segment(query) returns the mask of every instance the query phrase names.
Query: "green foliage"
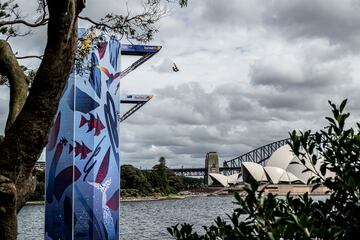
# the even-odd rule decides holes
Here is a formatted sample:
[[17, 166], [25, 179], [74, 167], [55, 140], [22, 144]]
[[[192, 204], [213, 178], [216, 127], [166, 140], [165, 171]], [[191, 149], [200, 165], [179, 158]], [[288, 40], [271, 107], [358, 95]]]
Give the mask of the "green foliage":
[[198, 178], [186, 177], [182, 176], [181, 178], [183, 183], [184, 189], [187, 190], [192, 190], [199, 189], [204, 187], [204, 182], [203, 178]]
[[154, 165], [151, 171], [143, 171], [138, 169], [131, 165], [121, 165], [121, 188], [122, 190], [121, 195], [125, 197], [129, 196], [134, 197], [140, 196], [159, 195], [157, 194], [165, 195], [178, 193], [179, 191], [197, 188], [201, 186], [203, 180], [199, 179], [195, 179], [184, 177], [176, 176], [173, 171], [166, 166], [166, 161], [164, 157], [160, 157], [159, 164]]
[[153, 170], [150, 175], [150, 177], [151, 185], [155, 188], [159, 188], [162, 193], [168, 194], [172, 193], [172, 189], [170, 189], [170, 187], [168, 177], [172, 175], [173, 173], [166, 166], [166, 161], [164, 157], [160, 157], [159, 162], [160, 163], [154, 166], [153, 165]]
[[[142, 195], [148, 195], [152, 193], [152, 188], [146, 177], [141, 170], [138, 169], [131, 165], [122, 165], [121, 168], [121, 182], [120, 180], [121, 185], [121, 189], [136, 189], [138, 190], [137, 194]], [[132, 196], [133, 196], [133, 193], [128, 194]], [[123, 193], [126, 194], [126, 192]]]
[[166, 195], [170, 194], [174, 194], [182, 190], [185, 190], [186, 188], [183, 177], [176, 176], [173, 171], [166, 166], [166, 161], [164, 157], [159, 158], [159, 164], [153, 166], [153, 168], [151, 172], [147, 174], [149, 181], [155, 192], [158, 192]]
[[[322, 184], [330, 190], [330, 195], [326, 200], [314, 201], [307, 193], [298, 197], [292, 197], [288, 194], [284, 199], [271, 194], [264, 196], [262, 191], [258, 191], [259, 184], [253, 180], [245, 189], [247, 194], [244, 198], [235, 193], [237, 207], [227, 221], [218, 217], [213, 225], [209, 227], [204, 227], [206, 233], [202, 235], [193, 232], [192, 225], [188, 224], [178, 225], [168, 228], [168, 232], [176, 239], [210, 240], [229, 239], [355, 239], [360, 232], [360, 173], [360, 124], [357, 124], [357, 129], [345, 128], [345, 122], [350, 114], [343, 112], [346, 104], [346, 100], [337, 106], [329, 101], [333, 116], [325, 118], [330, 122], [324, 129], [313, 134], [309, 131], [299, 132], [294, 131], [290, 134], [292, 142], [291, 147], [304, 165], [306, 158], [310, 159], [313, 166], [307, 167], [307, 171], [312, 171], [316, 176], [308, 181], [316, 187]], [[335, 173], [335, 177], [326, 177], [328, 171]], [[314, 165], [321, 162], [319, 171]]]
[[[0, 2], [0, 21], [3, 20], [8, 20], [12, 13], [13, 14], [17, 12], [18, 4], [14, 3], [14, 0], [7, 0], [9, 1], [4, 1]], [[0, 34], [6, 35], [9, 36], [13, 36], [17, 34], [16, 32], [17, 30], [11, 25], [9, 26], [0, 26]]]

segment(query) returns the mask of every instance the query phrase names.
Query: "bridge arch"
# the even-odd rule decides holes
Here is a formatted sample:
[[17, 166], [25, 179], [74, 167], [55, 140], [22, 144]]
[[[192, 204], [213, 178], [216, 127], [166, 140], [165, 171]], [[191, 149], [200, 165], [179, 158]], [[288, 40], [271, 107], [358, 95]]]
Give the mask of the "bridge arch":
[[244, 162], [254, 162], [260, 164], [264, 166], [266, 161], [272, 154], [274, 152], [279, 148], [289, 143], [290, 143], [290, 138], [284, 138], [286, 139], [279, 140], [262, 146], [248, 152], [232, 159], [224, 161], [222, 170], [225, 175], [230, 175], [241, 171], [241, 163]]

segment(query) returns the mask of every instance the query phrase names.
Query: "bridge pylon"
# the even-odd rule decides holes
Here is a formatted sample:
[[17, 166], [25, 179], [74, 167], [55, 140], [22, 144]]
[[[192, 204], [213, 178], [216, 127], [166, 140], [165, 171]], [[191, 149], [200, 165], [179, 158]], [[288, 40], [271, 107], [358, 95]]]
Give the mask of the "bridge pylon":
[[220, 173], [219, 162], [219, 160], [217, 152], [209, 152], [206, 154], [205, 163], [205, 175], [204, 177], [205, 185], [209, 186], [213, 184], [213, 181], [209, 175], [211, 173]]

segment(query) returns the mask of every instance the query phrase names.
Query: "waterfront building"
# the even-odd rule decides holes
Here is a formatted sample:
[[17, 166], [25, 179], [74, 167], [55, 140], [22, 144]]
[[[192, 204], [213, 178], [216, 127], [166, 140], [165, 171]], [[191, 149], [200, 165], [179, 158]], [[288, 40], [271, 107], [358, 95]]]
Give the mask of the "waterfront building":
[[[294, 184], [307, 184], [308, 180], [312, 177], [314, 177], [316, 172], [320, 172], [320, 167], [323, 161], [320, 157], [314, 166], [311, 161], [308, 157], [304, 157], [305, 164], [302, 163], [298, 157], [294, 155], [292, 151], [290, 146], [286, 144], [275, 151], [269, 158], [264, 166], [257, 163], [251, 162], [243, 162], [241, 168], [243, 179], [244, 182], [248, 182], [250, 178], [252, 178], [260, 182], [267, 182], [273, 184], [285, 183]], [[334, 176], [333, 172], [327, 171], [325, 175], [325, 178]], [[305, 171], [303, 170], [310, 169], [310, 171]]]

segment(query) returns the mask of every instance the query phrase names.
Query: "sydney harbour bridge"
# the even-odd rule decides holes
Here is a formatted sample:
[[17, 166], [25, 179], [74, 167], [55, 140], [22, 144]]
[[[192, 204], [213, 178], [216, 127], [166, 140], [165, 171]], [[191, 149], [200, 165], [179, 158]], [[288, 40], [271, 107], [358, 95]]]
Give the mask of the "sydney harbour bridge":
[[241, 172], [241, 162], [254, 162], [260, 164], [264, 166], [266, 161], [272, 154], [274, 152], [279, 148], [284, 145], [290, 142], [290, 137], [285, 139], [279, 140], [265, 145], [257, 148], [253, 150], [234, 158], [229, 160], [223, 161], [223, 167], [217, 166], [212, 166], [205, 161], [205, 166], [202, 168], [178, 168], [172, 169], [177, 175], [190, 176], [204, 176], [211, 172], [211, 167], [218, 168], [217, 171], [225, 175], [229, 175]]
[[[279, 140], [265, 145], [248, 152], [232, 159], [223, 161], [223, 167], [219, 166], [217, 162], [213, 167], [211, 164], [205, 164], [208, 162], [205, 160], [204, 168], [189, 168], [185, 167], [172, 169], [177, 175], [188, 176], [205, 176], [215, 168], [215, 172], [222, 173], [225, 175], [229, 175], [241, 172], [241, 162], [253, 162], [258, 163], [262, 165], [265, 165], [266, 160], [270, 157], [272, 153], [282, 146], [290, 142], [290, 138], [285, 139]], [[36, 167], [44, 169], [45, 167], [45, 162], [37, 162]], [[207, 157], [212, 153], [208, 153]]]

